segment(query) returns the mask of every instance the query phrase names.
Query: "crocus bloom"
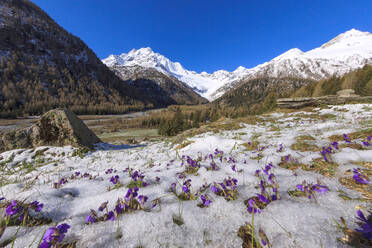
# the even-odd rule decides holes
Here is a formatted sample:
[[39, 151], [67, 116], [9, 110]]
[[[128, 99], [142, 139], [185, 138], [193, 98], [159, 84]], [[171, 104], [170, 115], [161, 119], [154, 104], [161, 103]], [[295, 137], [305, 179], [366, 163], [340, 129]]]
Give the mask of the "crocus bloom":
[[35, 208], [33, 209], [37, 212], [40, 212], [42, 209], [44, 205], [43, 203], [39, 203], [38, 201], [35, 201], [30, 204], [32, 208]]
[[350, 143], [351, 143], [350, 138], [346, 135], [348, 134], [343, 134], [344, 140], [345, 142]]
[[176, 191], [176, 183], [172, 183], [170, 187], [170, 191], [175, 193]]
[[279, 150], [278, 148], [277, 152], [282, 152], [283, 150], [283, 145], [281, 144], [279, 144]]
[[61, 224], [61, 225], [47, 229], [42, 239], [42, 243], [40, 244], [39, 248], [48, 248], [53, 246], [53, 247], [62, 242], [65, 236], [65, 235], [70, 227], [68, 224]]
[[264, 203], [268, 203], [267, 204], [271, 202], [264, 196], [260, 194], [257, 194], [258, 199], [262, 202]]
[[115, 205], [115, 210], [116, 214], [121, 214], [124, 210], [124, 205], [119, 202], [118, 201], [116, 207]]
[[86, 217], [85, 222], [88, 223], [93, 223], [97, 222], [97, 220], [96, 216], [97, 216], [94, 210], [91, 210], [91, 213]]
[[289, 155], [285, 156], [286, 163], [287, 162], [289, 162], [290, 158], [291, 155]]
[[353, 173], [354, 173], [353, 178], [355, 181], [361, 184], [370, 184], [369, 180], [368, 179], [367, 175], [363, 174], [363, 171], [359, 168], [355, 169], [354, 168]]
[[142, 206], [148, 199], [148, 197], [143, 195], [140, 195], [138, 198], [141, 203]]
[[108, 201], [105, 201], [107, 202], [102, 203], [98, 209], [100, 211], [102, 211], [107, 208]]
[[357, 213], [358, 217], [356, 218], [362, 222], [360, 223], [359, 224], [361, 229], [357, 229], [355, 230], [359, 232], [367, 239], [372, 240], [372, 224], [371, 217], [370, 215], [367, 219], [364, 215], [362, 211], [358, 210]]
[[328, 190], [329, 189], [325, 186], [318, 184], [316, 184], [312, 186], [311, 189], [319, 193], [326, 193]]
[[248, 211], [251, 213], [260, 213], [261, 211], [260, 207], [259, 209], [254, 198], [252, 198], [248, 200]]
[[111, 177], [110, 182], [114, 183], [112, 184], [117, 184], [119, 179], [119, 175], [114, 176], [116, 177]]
[[115, 215], [113, 211], [109, 211], [107, 215], [106, 220], [111, 220], [112, 221], [116, 220]]
[[18, 214], [22, 209], [22, 207], [17, 205], [19, 204], [16, 202], [18, 201], [12, 200], [11, 204], [6, 208], [6, 215], [8, 216], [12, 216]]
[[337, 143], [336, 141], [332, 143], [332, 145], [337, 151], [339, 149], [338, 145], [338, 141]]
[[207, 195], [201, 195], [200, 197], [202, 201], [204, 206], [206, 207], [210, 205], [211, 201], [209, 199]]

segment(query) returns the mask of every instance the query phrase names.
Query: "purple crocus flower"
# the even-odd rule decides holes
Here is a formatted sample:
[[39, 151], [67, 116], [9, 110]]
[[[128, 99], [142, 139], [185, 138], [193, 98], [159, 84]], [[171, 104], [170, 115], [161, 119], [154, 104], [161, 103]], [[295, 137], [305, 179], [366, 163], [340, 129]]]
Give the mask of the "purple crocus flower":
[[366, 218], [361, 210], [358, 210], [357, 213], [358, 217], [356, 218], [362, 222], [360, 224], [359, 222], [360, 228], [361, 229], [356, 229], [356, 231], [360, 232], [366, 239], [371, 240], [372, 240], [372, 217], [370, 216], [367, 218]]
[[287, 162], [289, 162], [290, 158], [291, 155], [289, 155], [285, 156], [286, 163]]
[[116, 214], [121, 214], [124, 210], [124, 205], [119, 202], [120, 203], [117, 203], [116, 207], [115, 205], [115, 210]]
[[62, 178], [61, 180], [60, 178], [59, 184], [62, 185], [68, 182], [68, 180], [64, 178]]
[[232, 169], [235, 173], [236, 171], [236, 165], [235, 164], [231, 166]]
[[353, 172], [354, 173], [353, 178], [355, 181], [361, 184], [370, 184], [369, 179], [368, 181], [368, 176], [362, 173], [364, 172], [359, 168], [356, 169], [354, 169]]
[[214, 185], [211, 186], [211, 191], [215, 193], [217, 193], [221, 190], [219, 189]]
[[98, 209], [100, 211], [102, 211], [107, 208], [108, 201], [105, 201], [107, 202], [102, 203]]
[[206, 207], [210, 205], [211, 201], [209, 199], [207, 195], [201, 195], [200, 197], [202, 201], [204, 206]]
[[266, 191], [265, 190], [265, 185], [263, 180], [260, 180], [260, 184], [259, 185], [262, 192]]
[[109, 211], [107, 215], [106, 220], [111, 220], [112, 221], [116, 220], [115, 215], [113, 211]]
[[271, 203], [270, 202], [266, 197], [261, 194], [257, 194], [258, 199], [262, 202], [267, 204]]
[[365, 141], [362, 142], [364, 146], [369, 146], [371, 144], [369, 142]]
[[278, 148], [277, 152], [282, 152], [283, 150], [283, 145], [281, 144], [279, 144], [279, 150]]
[[0, 201], [5, 200], [5, 197], [0, 197]]
[[6, 215], [9, 216], [13, 216], [19, 213], [22, 209], [22, 207], [17, 205], [19, 204], [16, 202], [18, 201], [12, 200], [11, 204], [6, 208]]
[[97, 216], [95, 211], [93, 210], [91, 210], [91, 213], [86, 217], [85, 222], [88, 223], [93, 223], [97, 222], [97, 220], [96, 216]]
[[182, 187], [182, 190], [185, 192], [183, 193], [188, 193], [190, 191], [188, 187], [185, 185]]
[[337, 151], [339, 149], [338, 145], [338, 141], [337, 143], [336, 141], [332, 143], [332, 145]]
[[261, 211], [260, 207], [259, 209], [256, 202], [254, 198], [252, 198], [248, 200], [248, 212], [251, 213], [260, 213]]
[[272, 184], [274, 184], [275, 176], [273, 173], [271, 173], [268, 178], [269, 182]]
[[116, 176], [111, 177], [110, 182], [112, 182], [115, 186], [119, 181], [119, 175], [114, 175]]
[[343, 134], [344, 140], [345, 142], [350, 143], [351, 143], [350, 139], [347, 134]]
[[210, 165], [212, 169], [213, 170], [217, 170], [218, 169], [216, 164], [213, 160], [210, 164]]
[[34, 201], [30, 203], [31, 207], [37, 212], [40, 212], [42, 209], [44, 205], [43, 203], [39, 203], [38, 201]]
[[255, 172], [255, 176], [259, 176], [261, 171], [260, 170], [256, 170]]
[[176, 192], [176, 183], [172, 183], [170, 187], [170, 191], [174, 193]]
[[146, 204], [146, 202], [148, 199], [148, 197], [143, 195], [140, 195], [138, 198], [142, 206], [145, 202]]
[[325, 186], [318, 184], [316, 184], [312, 186], [311, 189], [311, 190], [315, 191], [319, 193], [326, 193], [328, 190], [329, 189]]
[[300, 185], [296, 185], [296, 188], [301, 191], [304, 192], [304, 188], [302, 184], [298, 184]]
[[65, 236], [65, 235], [70, 227], [68, 224], [61, 224], [60, 226], [48, 228], [44, 234], [43, 239], [42, 237], [42, 242], [39, 247], [40, 248], [44, 248], [57, 247], [57, 244], [60, 244], [63, 240]]

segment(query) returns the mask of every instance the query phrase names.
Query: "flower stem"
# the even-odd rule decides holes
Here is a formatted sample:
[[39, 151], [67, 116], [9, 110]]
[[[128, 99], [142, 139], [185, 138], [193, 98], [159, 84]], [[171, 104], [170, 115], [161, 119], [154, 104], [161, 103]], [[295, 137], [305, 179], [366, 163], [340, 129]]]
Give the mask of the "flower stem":
[[252, 212], [252, 227], [251, 230], [252, 228], [251, 236], [252, 248], [254, 248], [254, 209]]

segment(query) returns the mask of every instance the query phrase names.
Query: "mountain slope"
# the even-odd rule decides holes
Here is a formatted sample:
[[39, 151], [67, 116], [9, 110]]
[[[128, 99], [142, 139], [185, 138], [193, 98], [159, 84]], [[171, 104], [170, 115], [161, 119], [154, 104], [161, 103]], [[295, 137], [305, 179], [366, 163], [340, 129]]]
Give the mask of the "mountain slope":
[[[123, 80], [139, 89], [142, 89], [141, 92], [145, 92], [149, 91], [148, 86], [150, 82], [154, 86], [152, 87], [159, 88], [159, 91], [163, 91], [166, 96], [170, 99], [171, 104], [201, 104], [206, 103], [209, 101], [199, 95], [191, 88], [187, 85], [176, 78], [158, 71], [156, 69], [139, 66], [126, 66], [124, 67], [115, 65], [110, 67], [113, 72]], [[163, 95], [158, 93], [155, 95]], [[147, 97], [151, 98], [151, 94]]]
[[316, 97], [328, 95], [336, 95], [337, 91], [347, 89], [353, 89], [357, 95], [364, 96], [372, 96], [372, 66], [367, 65], [360, 69], [356, 70], [345, 75], [341, 77], [333, 77], [329, 79], [325, 80], [317, 81], [302, 87], [295, 92], [291, 97]]
[[298, 89], [314, 82], [313, 80], [300, 78], [279, 78], [263, 77], [261, 78], [257, 78], [242, 80], [238, 86], [229, 90], [213, 102], [215, 104], [234, 107], [244, 107], [249, 113], [256, 114], [264, 112], [275, 106], [275, 99], [281, 97], [288, 97]]
[[362, 67], [367, 64], [372, 64], [372, 34], [351, 29], [319, 47], [307, 52], [304, 52], [297, 48], [291, 49], [268, 62], [259, 65], [253, 68], [249, 69], [240, 66], [235, 71], [231, 72], [220, 70], [210, 74], [203, 72], [199, 74], [193, 71], [189, 71], [182, 67], [180, 63], [171, 61], [162, 55], [154, 52], [149, 48], [133, 49], [128, 54], [124, 53], [120, 55], [111, 55], [102, 61], [109, 66], [131, 66], [136, 65], [148, 68], [153, 68], [161, 72], [175, 77], [187, 84], [204, 97], [210, 100], [216, 99], [231, 89], [238, 86], [239, 82], [251, 79], [264, 77], [271, 78], [300, 78], [318, 80], [329, 78], [334, 75], [340, 76], [351, 71]]
[[162, 107], [176, 103], [165, 90], [161, 89], [155, 82], [146, 82], [147, 89], [143, 90], [144, 84], [132, 84], [122, 80], [98, 59], [94, 52], [90, 49], [77, 37], [69, 33], [52, 20], [44, 11], [28, 0], [0, 0], [0, 116], [40, 114], [52, 108], [61, 107], [67, 107], [78, 113], [95, 114], [122, 113], [132, 110], [141, 110], [154, 107]]

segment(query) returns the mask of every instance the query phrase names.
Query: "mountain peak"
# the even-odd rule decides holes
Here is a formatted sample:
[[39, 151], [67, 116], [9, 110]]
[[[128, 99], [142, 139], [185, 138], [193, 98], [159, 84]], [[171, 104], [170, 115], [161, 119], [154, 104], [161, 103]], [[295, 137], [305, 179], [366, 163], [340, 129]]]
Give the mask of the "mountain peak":
[[372, 39], [372, 34], [368, 32], [364, 32], [353, 28], [341, 34], [340, 34], [328, 42], [322, 45], [321, 48], [326, 48], [338, 43], [347, 42], [352, 40], [359, 39], [365, 37], [369, 38], [370, 36]]
[[297, 48], [293, 48], [284, 53], [278, 56], [273, 59], [274, 61], [276, 60], [291, 59], [302, 55], [303, 53], [304, 55], [304, 52]]
[[132, 54], [139, 55], [149, 55], [154, 53], [152, 49], [149, 47], [144, 47], [146, 48], [142, 48], [135, 50], [137, 49], [132, 49], [128, 54], [128, 55]]
[[360, 36], [370, 35], [372, 34], [368, 32], [364, 32], [353, 28], [339, 35], [345, 36], [343, 37]]

